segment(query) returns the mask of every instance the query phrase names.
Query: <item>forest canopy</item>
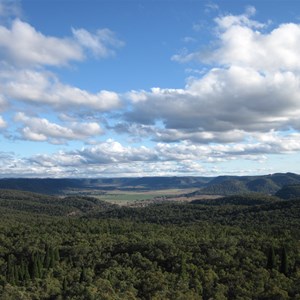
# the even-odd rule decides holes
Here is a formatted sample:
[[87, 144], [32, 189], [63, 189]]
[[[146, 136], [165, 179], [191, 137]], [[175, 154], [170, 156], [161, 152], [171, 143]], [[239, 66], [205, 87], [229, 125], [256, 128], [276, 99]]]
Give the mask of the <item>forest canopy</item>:
[[0, 227], [0, 299], [7, 299], [206, 299], [300, 299], [300, 199], [286, 200], [258, 195], [232, 196], [214, 200], [200, 200], [189, 203], [163, 202], [137, 208], [121, 207], [90, 197], [73, 196], [64, 198], [9, 190], [0, 192], [0, 210], [1, 214]]

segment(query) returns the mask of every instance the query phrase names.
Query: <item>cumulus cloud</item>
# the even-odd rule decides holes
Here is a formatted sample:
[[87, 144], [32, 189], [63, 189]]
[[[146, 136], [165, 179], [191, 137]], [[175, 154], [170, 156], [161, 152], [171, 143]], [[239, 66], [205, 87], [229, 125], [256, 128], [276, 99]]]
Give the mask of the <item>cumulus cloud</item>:
[[265, 24], [259, 22], [251, 19], [252, 16], [255, 15], [256, 11], [255, 7], [249, 5], [246, 9], [245, 13], [240, 15], [232, 15], [230, 14], [222, 16], [216, 18], [215, 21], [219, 27], [220, 30], [225, 30], [234, 26], [242, 26], [250, 28], [259, 29], [265, 27]]
[[157, 161], [158, 157], [156, 153], [151, 149], [144, 146], [138, 147], [124, 146], [120, 143], [111, 139], [104, 142], [89, 148], [82, 149], [81, 151], [77, 151], [77, 155], [78, 154], [83, 157], [85, 161], [89, 164], [108, 163], [121, 163], [141, 161]]
[[[78, 150], [60, 151], [50, 154], [38, 154], [28, 158], [19, 158], [10, 153], [0, 153], [1, 176], [12, 176], [14, 175], [30, 177], [38, 176], [43, 177], [88, 177], [145, 176], [154, 175], [158, 176], [189, 175], [196, 175], [203, 174], [212, 175], [219, 174], [221, 171], [215, 167], [217, 163], [238, 160], [250, 160], [260, 162], [264, 161], [268, 154], [277, 154], [292, 153], [300, 150], [300, 134], [288, 132], [285, 135], [274, 132], [270, 132], [267, 134], [256, 133], [255, 137], [247, 142], [234, 143], [228, 144], [194, 144], [190, 142], [183, 141], [176, 143], [157, 143], [155, 147], [137, 146], [128, 146], [114, 140], [110, 139], [92, 146], [84, 147]], [[208, 164], [211, 164], [212, 168], [207, 168]], [[241, 170], [236, 170], [235, 174], [241, 172]]]
[[153, 141], [160, 142], [170, 143], [183, 141], [184, 140], [192, 142], [201, 143], [207, 143], [211, 142], [220, 143], [226, 143], [237, 142], [245, 139], [249, 135], [247, 132], [240, 130], [233, 130], [226, 132], [221, 132], [197, 131], [197, 129], [170, 129], [164, 128], [154, 125], [147, 125], [135, 123], [128, 123], [124, 122], [122, 123], [118, 123], [115, 125], [107, 128], [115, 130], [118, 134], [127, 134], [132, 137], [141, 138], [151, 138]]
[[[111, 48], [120, 46], [121, 42], [116, 39], [113, 32], [108, 29], [98, 30], [95, 35], [90, 34], [87, 30], [81, 29], [77, 30], [73, 30], [73, 35], [63, 38], [48, 36], [38, 31], [31, 25], [19, 19], [14, 19], [9, 26], [0, 25], [0, 111], [6, 110], [8, 101], [11, 104], [16, 100], [36, 106], [49, 106], [55, 110], [76, 109], [80, 108], [84, 110], [93, 109], [99, 112], [109, 111], [120, 107], [121, 102], [118, 94], [112, 91], [102, 90], [96, 93], [92, 93], [84, 89], [66, 84], [62, 83], [54, 73], [47, 71], [47, 66], [64, 66], [73, 61], [80, 61], [86, 59], [86, 49], [89, 48], [98, 57], [105, 57], [112, 53]], [[84, 38], [79, 37], [83, 34], [95, 41], [94, 46], [84, 42]], [[3, 5], [4, 2], [0, 2], [2, 11], [7, 10], [11, 6]], [[26, 134], [37, 139], [44, 139], [39, 135], [34, 135], [30, 132]]]
[[241, 15], [224, 15], [215, 19], [216, 25], [216, 41], [214, 48], [207, 52], [183, 53], [172, 58], [182, 62], [197, 60], [211, 65], [211, 67], [198, 77], [190, 77], [184, 89], [168, 89], [154, 88], [149, 91], [131, 91], [127, 96], [132, 102], [131, 110], [125, 114], [126, 120], [130, 123], [134, 122], [154, 127], [157, 122], [162, 123], [164, 128], [156, 128], [156, 138], [166, 142], [184, 139], [196, 142], [209, 142], [224, 143], [241, 141], [254, 132], [284, 131], [289, 128], [299, 129], [298, 117], [300, 112], [300, 55], [298, 50], [300, 46], [300, 25], [291, 23], [278, 25], [278, 27], [268, 31], [266, 25], [251, 19], [255, 13], [255, 7], [248, 7], [245, 13]]
[[150, 92], [142, 91], [133, 93], [129, 97], [133, 103], [133, 109], [126, 114], [127, 120], [147, 124], [154, 124], [156, 120], [162, 120], [168, 129], [192, 130], [198, 132], [223, 132], [235, 130], [244, 131], [267, 131], [273, 129], [281, 130], [290, 124], [293, 120], [297, 120], [300, 110], [300, 88], [298, 76], [291, 72], [278, 72], [266, 75], [252, 69], [234, 66], [228, 69], [215, 68], [211, 70], [201, 78], [191, 80], [184, 90], [164, 89], [154, 89]]
[[[120, 98], [117, 93], [105, 90], [93, 93], [75, 86], [62, 83], [54, 73], [47, 70], [48, 66], [65, 66], [74, 61], [83, 61], [91, 51], [98, 58], [114, 54], [113, 50], [121, 46], [113, 33], [107, 29], [103, 31], [99, 30], [96, 35], [89, 35], [97, 40], [98, 44], [92, 50], [90, 45], [85, 44], [74, 34], [64, 38], [48, 36], [38, 31], [31, 25], [19, 19], [14, 19], [18, 12], [16, 2], [0, 0], [0, 18], [2, 25], [0, 25], [0, 112], [5, 114], [0, 117], [0, 130], [5, 129], [6, 136], [14, 139], [17, 144], [21, 140], [40, 142], [45, 142], [53, 144], [65, 144], [71, 141], [77, 140], [85, 142], [104, 133], [98, 122], [94, 121], [78, 121], [78, 119], [61, 120], [57, 122], [35, 116], [30, 116], [26, 113], [31, 110], [44, 113], [47, 108], [47, 116], [57, 120], [56, 112], [82, 113], [90, 110], [94, 113], [105, 112], [120, 108], [121, 104]], [[15, 176], [34, 177], [38, 176], [45, 177], [57, 177], [72, 176], [72, 171], [61, 164], [49, 167], [32, 164], [31, 160], [26, 158], [18, 158], [16, 154], [11, 153], [0, 155], [1, 176], [8, 177]], [[15, 126], [9, 125], [7, 115], [15, 112], [14, 122]], [[75, 160], [74, 156], [66, 158]], [[85, 29], [85, 35], [90, 34]], [[8, 23], [3, 19], [10, 19]], [[99, 52], [101, 45], [103, 52]], [[18, 132], [14, 132], [16, 127]]]
[[224, 27], [224, 31], [221, 35], [221, 47], [206, 58], [213, 61], [217, 61], [225, 65], [229, 65], [250, 66], [255, 69], [266, 72], [277, 70], [282, 70], [299, 71], [300, 67], [298, 50], [300, 45], [300, 24], [289, 23], [287, 24], [283, 24], [268, 33], [263, 33], [242, 25], [233, 25], [228, 27]]
[[98, 135], [103, 133], [98, 123], [93, 122], [87, 123], [82, 122], [82, 123], [73, 122], [66, 124], [69, 126], [62, 126], [58, 124], [50, 122], [46, 118], [28, 117], [24, 113], [20, 112], [15, 115], [14, 120], [23, 124], [24, 127], [20, 130], [23, 139], [34, 141], [48, 141], [54, 143], [63, 143], [68, 140], [81, 140]]
[[[103, 90], [96, 93], [61, 83], [53, 73], [46, 71], [45, 66], [62, 66], [73, 60], [83, 60], [87, 51], [98, 58], [113, 55], [115, 49], [123, 45], [109, 29], [99, 30], [93, 33], [81, 28], [72, 30], [73, 36], [66, 38], [56, 38], [43, 35], [28, 24], [19, 20], [13, 22], [11, 28], [0, 26], [0, 54], [3, 59], [0, 70], [0, 112], [6, 111], [8, 100], [13, 105], [28, 106], [46, 107], [61, 114], [54, 121], [20, 112], [15, 115], [15, 120], [19, 126], [20, 137], [26, 140], [55, 143], [65, 143], [72, 140], [86, 140], [102, 134], [102, 129], [95, 120], [85, 118], [87, 113], [104, 112], [122, 108], [115, 120], [109, 120], [105, 129], [126, 134], [126, 138], [152, 142], [143, 146], [130, 146], [111, 139], [75, 150], [58, 151], [50, 155], [42, 154], [20, 159], [14, 159], [8, 155], [9, 164], [2, 169], [2, 174], [8, 174], [10, 169], [17, 170], [26, 176], [75, 177], [167, 175], [207, 173], [206, 165], [238, 160], [264, 161], [269, 155], [285, 154], [300, 151], [299, 117], [300, 111], [300, 25], [292, 23], [279, 25], [270, 29], [267, 25], [254, 20], [255, 9], [249, 6], [245, 13], [240, 15], [222, 15], [215, 19], [215, 41], [210, 51], [190, 52], [186, 50], [172, 59], [181, 62], [197, 61], [206, 67], [197, 76], [189, 78], [183, 89], [155, 87], [150, 90], [134, 90], [123, 95]], [[23, 52], [19, 53], [11, 42], [20, 36]], [[55, 48], [61, 44], [64, 50], [57, 55]], [[74, 114], [81, 115], [85, 122], [78, 122]], [[5, 120], [0, 117], [0, 128], [7, 126]], [[122, 96], [128, 100], [122, 103], [128, 107], [121, 106]]]
[[121, 104], [118, 93], [102, 90], [95, 94], [94, 94], [82, 89], [61, 83], [52, 73], [25, 69], [24, 70], [8, 69], [0, 71], [0, 80], [2, 83], [2, 87], [0, 87], [0, 91], [9, 98], [14, 99], [28, 103], [39, 105], [48, 105], [58, 110], [66, 108], [70, 109], [79, 107], [86, 108], [92, 108], [98, 111], [107, 111], [113, 109], [119, 108]]
[[[49, 157], [34, 157], [25, 162], [28, 166], [26, 176], [37, 177], [32, 174], [38, 174], [39, 177], [65, 177], [70, 178], [74, 177], [81, 178], [110, 177], [129, 177], [154, 176], [172, 176], [180, 174], [181, 175], [196, 175], [200, 172], [207, 172], [202, 166], [202, 165], [196, 162], [175, 162], [171, 161], [159, 162], [150, 162], [145, 164], [144, 162], [134, 162], [118, 164], [117, 163], [93, 165], [67, 165], [63, 166], [53, 161], [48, 163], [44, 160]], [[4, 168], [3, 171], [7, 171]]]
[[232, 144], [219, 144], [199, 145], [185, 141], [171, 144], [167, 143], [159, 143], [154, 147], [138, 146], [140, 147], [126, 146], [114, 140], [110, 139], [93, 146], [85, 147], [79, 150], [67, 151], [59, 151], [50, 155], [43, 154], [32, 156], [26, 160], [30, 171], [31, 167], [39, 174], [43, 174], [42, 170], [48, 170], [43, 176], [51, 174], [55, 177], [103, 177], [120, 176], [179, 175], [196, 175], [200, 173], [207, 174], [214, 172], [214, 167], [210, 169], [206, 169], [202, 164], [210, 164], [213, 166], [217, 163], [231, 161], [240, 159], [261, 162], [266, 160], [266, 155], [271, 154], [293, 153], [300, 150], [299, 134], [293, 134], [279, 135], [275, 132], [271, 132], [267, 135], [261, 135], [258, 132], [258, 141], [236, 143]]
[[84, 57], [82, 50], [73, 40], [66, 38], [57, 38], [43, 35], [41, 32], [36, 31], [34, 27], [18, 19], [16, 19], [12, 24], [10, 29], [0, 25], [0, 50], [1, 56], [10, 61], [10, 63], [20, 65], [52, 65], [56, 66], [63, 65], [72, 60], [82, 60]]
[[65, 177], [67, 176], [72, 177], [72, 170], [64, 168], [60, 166], [53, 166], [50, 168], [46, 166], [42, 166], [34, 162], [34, 159], [23, 157], [19, 157], [16, 153], [6, 152], [0, 152], [0, 171], [1, 169], [0, 176], [3, 178], [30, 177], [35, 178], [39, 177], [42, 178], [46, 178], [53, 177], [51, 178], [60, 177]]
[[156, 130], [155, 133], [154, 140], [168, 143], [169, 142], [177, 142], [185, 140], [197, 143], [208, 143], [212, 142], [217, 143], [227, 143], [238, 142], [245, 139], [247, 133], [241, 130], [233, 130], [226, 132], [215, 132], [203, 131], [205, 132], [189, 130], [167, 129], [163, 129], [161, 130]]
[[28, 159], [31, 165], [40, 170], [46, 168], [50, 170], [54, 169], [61, 171], [55, 176], [80, 176], [87, 177], [136, 176], [187, 174], [196, 174], [203, 169], [201, 163], [189, 159], [192, 155], [180, 157], [179, 153], [175, 158], [175, 153], [171, 153], [167, 156], [159, 156], [161, 153], [161, 146], [154, 149], [143, 146], [139, 147], [135, 147], [125, 146], [111, 139], [97, 145], [79, 150], [66, 152], [62, 151], [55, 153], [51, 156], [47, 155], [37, 155]]
[[300, 71], [299, 55], [300, 37], [300, 25], [293, 23], [286, 23], [282, 24], [270, 31], [265, 30], [268, 24], [264, 24], [251, 19], [251, 16], [255, 14], [255, 8], [249, 7], [246, 13], [241, 15], [229, 15], [221, 16], [215, 19], [218, 32], [216, 46], [208, 51], [204, 51], [178, 54], [172, 57], [173, 61], [186, 62], [193, 60], [199, 61], [203, 63], [223, 65], [226, 67], [234, 66], [249, 67], [262, 72], [285, 71]]
[[40, 156], [40, 163], [47, 163], [51, 162], [63, 165], [70, 165], [79, 167], [81, 165], [118, 164], [142, 162], [146, 164], [157, 162], [166, 162], [170, 161], [177, 162], [188, 163], [200, 161], [205, 162], [223, 161], [236, 159], [242, 157], [252, 160], [257, 160], [257, 157], [268, 154], [279, 154], [296, 151], [300, 150], [300, 145], [299, 134], [293, 134], [284, 136], [280, 136], [274, 133], [270, 133], [267, 141], [261, 137], [261, 140], [249, 143], [244, 142], [231, 144], [221, 144], [199, 145], [185, 141], [173, 144], [165, 143], [158, 143], [152, 148], [144, 146], [137, 147], [125, 146], [115, 140], [111, 139], [93, 146], [83, 148], [80, 150], [65, 152], [60, 152], [50, 157], [46, 155]]
[[85, 59], [85, 50], [89, 50], [98, 58], [106, 57], [114, 54], [114, 49], [123, 46], [123, 42], [117, 39], [112, 31], [108, 29], [99, 29], [94, 35], [85, 29], [72, 29], [73, 36], [62, 38], [47, 36], [37, 30], [29, 24], [16, 18], [12, 23], [10, 28], [4, 26], [0, 26], [0, 52], [2, 59], [9, 62], [14, 65], [21, 66], [62, 66], [67, 64], [71, 61], [81, 61]]

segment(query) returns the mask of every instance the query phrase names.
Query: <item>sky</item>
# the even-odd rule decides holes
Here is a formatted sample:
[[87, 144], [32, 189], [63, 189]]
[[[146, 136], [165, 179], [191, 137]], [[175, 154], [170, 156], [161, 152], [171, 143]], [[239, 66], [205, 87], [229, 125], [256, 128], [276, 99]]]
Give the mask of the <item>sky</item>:
[[217, 1], [185, 0], [0, 0], [0, 177], [50, 177], [54, 178], [176, 176], [260, 175], [281, 172], [300, 172], [300, 1], [280, 0], [221, 0]]

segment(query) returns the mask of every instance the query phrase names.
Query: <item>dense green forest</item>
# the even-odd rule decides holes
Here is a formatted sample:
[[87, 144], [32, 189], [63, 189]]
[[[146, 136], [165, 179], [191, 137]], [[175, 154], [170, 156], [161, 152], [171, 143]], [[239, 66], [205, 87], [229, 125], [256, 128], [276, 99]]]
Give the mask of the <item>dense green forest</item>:
[[0, 195], [0, 299], [179, 299], [250, 299], [270, 300], [277, 299], [300, 299], [300, 199], [282, 200], [278, 198], [256, 194], [241, 196], [231, 196], [212, 200], [197, 200], [190, 203], [163, 202], [139, 208], [119, 207], [90, 197], [61, 197], [47, 196], [31, 193], [3, 190]]

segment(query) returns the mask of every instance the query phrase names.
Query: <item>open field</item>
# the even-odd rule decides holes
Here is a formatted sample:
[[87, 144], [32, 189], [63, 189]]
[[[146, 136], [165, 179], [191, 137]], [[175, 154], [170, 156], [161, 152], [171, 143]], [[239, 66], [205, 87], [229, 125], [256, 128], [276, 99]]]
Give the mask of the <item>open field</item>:
[[93, 193], [92, 196], [101, 200], [107, 201], [107, 202], [123, 206], [143, 206], [150, 203], [164, 201], [191, 201], [196, 199], [205, 198], [205, 199], [218, 197], [219, 196], [203, 195], [195, 197], [187, 197], [183, 195], [190, 193], [195, 192], [195, 189], [165, 189], [167, 190], [147, 191], [122, 191], [118, 190], [102, 192], [97, 194], [98, 193]]
[[156, 201], [162, 201], [167, 199], [176, 198], [181, 195], [190, 192], [194, 191], [194, 189], [166, 189], [168, 190], [148, 191], [142, 191], [144, 192], [139, 191], [135, 192], [136, 191], [121, 191], [117, 190], [105, 192], [104, 194], [96, 195], [94, 194], [93, 196], [101, 200], [107, 201], [114, 204], [123, 205], [133, 205], [141, 202]]

